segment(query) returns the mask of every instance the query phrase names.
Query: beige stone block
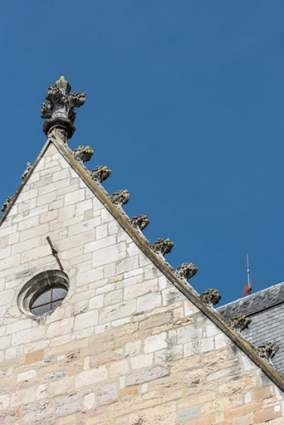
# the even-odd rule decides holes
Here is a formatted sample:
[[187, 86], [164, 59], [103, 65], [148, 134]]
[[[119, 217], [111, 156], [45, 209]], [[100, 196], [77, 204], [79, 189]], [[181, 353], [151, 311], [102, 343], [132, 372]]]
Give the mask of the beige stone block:
[[133, 370], [140, 369], [142, 368], [151, 366], [153, 362], [153, 353], [149, 353], [151, 354], [142, 354], [135, 357], [131, 358], [131, 362], [132, 368]]
[[180, 422], [176, 422], [176, 409], [174, 404], [161, 404], [154, 407], [147, 409], [141, 409], [137, 412], [131, 413], [129, 416], [129, 424], [139, 424], [156, 425], [160, 424], [167, 425], [172, 425]]
[[44, 235], [48, 233], [49, 227], [48, 222], [47, 224], [43, 224], [35, 226], [33, 228], [20, 232], [19, 237], [20, 235], [20, 242], [25, 241], [29, 239], [35, 238], [35, 237]]
[[160, 306], [161, 306], [161, 296], [160, 292], [152, 292], [154, 293], [147, 294], [137, 298], [137, 312], [142, 312], [152, 310]]
[[126, 342], [125, 349], [125, 355], [127, 356], [131, 356], [131, 357], [136, 355], [139, 354], [141, 347], [141, 340], [137, 340], [139, 341], [135, 341], [127, 343]]
[[110, 375], [111, 378], [115, 378], [119, 376], [124, 375], [129, 371], [129, 366], [127, 360], [124, 359], [122, 360], [111, 363], [109, 367]]
[[0, 302], [0, 306], [5, 305], [6, 305], [12, 302], [13, 299], [15, 294], [13, 290], [11, 289], [9, 289], [2, 292], [1, 293]]
[[36, 199], [36, 204], [38, 207], [50, 204], [51, 202], [55, 201], [57, 196], [56, 192], [52, 192], [50, 193], [38, 196]]
[[64, 202], [65, 206], [66, 206], [79, 203], [79, 202], [84, 200], [85, 198], [85, 189], [78, 189], [71, 192], [72, 193], [67, 193], [64, 198]]
[[25, 252], [34, 248], [39, 248], [41, 245], [41, 237], [34, 237], [34, 238], [21, 242], [13, 246], [12, 247], [12, 255], [15, 255], [22, 252]]
[[107, 370], [105, 366], [100, 366], [100, 367], [93, 369], [88, 370], [80, 373], [75, 377], [75, 386], [76, 388], [80, 388], [84, 386], [88, 386], [91, 385], [107, 380], [108, 376]]
[[108, 306], [102, 309], [99, 315], [99, 323], [105, 323], [117, 320], [118, 319], [127, 317], [133, 314], [136, 310], [136, 300], [131, 300], [133, 301], [128, 301], [127, 303], [115, 304], [111, 306]]
[[107, 264], [115, 262], [120, 260], [126, 256], [126, 244], [122, 242], [112, 246], [100, 249], [99, 251], [94, 252], [93, 257], [93, 267], [98, 267]]
[[46, 333], [46, 337], [48, 338], [52, 338], [64, 335], [69, 333], [72, 332], [74, 320], [74, 317], [70, 317], [72, 318], [67, 318], [50, 324], [47, 329]]
[[154, 292], [158, 291], [158, 278], [149, 281], [143, 282], [143, 284], [139, 283], [131, 286], [126, 287], [124, 290], [124, 299], [127, 300], [133, 299], [146, 294], [149, 292]]
[[167, 347], [167, 343], [166, 339], [167, 335], [164, 331], [163, 333], [147, 337], [144, 342], [144, 351], [147, 355], [147, 353], [152, 353], [161, 349], [163, 349]]
[[75, 318], [75, 324], [74, 329], [75, 331], [83, 329], [88, 328], [97, 324], [98, 322], [98, 312], [95, 310], [80, 314]]

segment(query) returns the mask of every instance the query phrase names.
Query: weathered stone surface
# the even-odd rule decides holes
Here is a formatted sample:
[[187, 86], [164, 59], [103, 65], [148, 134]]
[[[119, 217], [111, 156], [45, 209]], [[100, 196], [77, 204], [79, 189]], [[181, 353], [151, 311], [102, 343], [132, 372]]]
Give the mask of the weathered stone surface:
[[110, 175], [112, 171], [106, 166], [98, 166], [93, 170], [92, 170], [90, 175], [93, 180], [98, 181], [101, 183], [107, 179]]
[[21, 177], [23, 181], [23, 179], [24, 179], [31, 169], [33, 165], [32, 164], [28, 162], [27, 164], [27, 168], [26, 169], [22, 175]]
[[170, 253], [174, 245], [174, 244], [169, 238], [165, 239], [163, 239], [159, 238], [158, 241], [154, 242], [152, 245], [152, 247], [153, 251], [163, 256], [166, 254]]
[[142, 231], [148, 226], [150, 222], [149, 218], [145, 215], [137, 215], [131, 219], [132, 226], [141, 231]]
[[119, 190], [117, 191], [111, 195], [111, 199], [114, 204], [121, 207], [122, 206], [128, 203], [130, 196], [129, 192], [126, 190]]
[[178, 276], [186, 280], [187, 281], [197, 273], [198, 269], [193, 263], [184, 263], [176, 269], [176, 272]]
[[73, 108], [82, 106], [85, 102], [85, 93], [81, 93], [75, 92], [70, 94], [71, 87], [64, 77], [61, 77], [53, 86], [49, 86], [45, 96], [48, 103], [42, 103], [41, 118], [48, 119], [44, 124], [43, 129], [46, 135], [47, 135], [52, 128], [56, 127], [65, 129], [69, 138], [72, 137], [75, 130], [74, 123], [76, 116], [75, 109]]
[[238, 332], [248, 329], [250, 322], [251, 324], [252, 319], [245, 316], [246, 315], [239, 314], [233, 317], [229, 320], [229, 324], [232, 328]]
[[214, 305], [218, 304], [221, 298], [219, 291], [215, 289], [208, 289], [200, 295], [201, 300], [205, 303], [210, 306], [214, 306]]
[[[46, 152], [29, 177], [0, 231], [0, 422], [4, 424], [27, 425], [172, 425], [176, 424], [201, 425], [254, 425], [271, 421], [271, 425], [282, 425], [284, 396], [248, 357], [182, 294], [142, 252], [98, 199], [94, 197], [51, 143]], [[26, 282], [41, 271], [57, 269], [57, 264], [46, 241], [48, 235], [51, 239], [71, 281], [68, 294], [60, 306], [48, 316], [37, 321], [23, 315], [18, 308], [17, 299], [19, 291]]]
[[88, 146], [81, 146], [81, 145], [77, 147], [79, 148], [74, 149], [73, 153], [72, 154], [76, 160], [82, 162], [86, 162], [90, 161], [94, 152], [92, 148]]
[[7, 198], [4, 203], [1, 209], [2, 212], [5, 212], [9, 205], [12, 199], [12, 197], [7, 197]]
[[271, 360], [276, 354], [279, 350], [279, 346], [273, 342], [269, 342], [261, 344], [257, 347], [257, 351], [260, 357], [264, 358], [266, 360], [272, 364]]

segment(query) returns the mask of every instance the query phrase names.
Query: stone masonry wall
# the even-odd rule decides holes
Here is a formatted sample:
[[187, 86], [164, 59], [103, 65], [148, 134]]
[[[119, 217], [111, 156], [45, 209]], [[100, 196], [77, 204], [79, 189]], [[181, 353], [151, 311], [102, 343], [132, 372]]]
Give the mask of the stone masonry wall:
[[[0, 229], [0, 424], [121, 425], [170, 425], [174, 424], [195, 425], [284, 425], [283, 393], [212, 323], [187, 300], [162, 274], [138, 248], [51, 144], [30, 178]], [[47, 235], [53, 241], [70, 281], [69, 292], [63, 303], [50, 315], [40, 320], [28, 318], [18, 310], [17, 297], [23, 285], [32, 277], [44, 270], [59, 269], [46, 240]]]

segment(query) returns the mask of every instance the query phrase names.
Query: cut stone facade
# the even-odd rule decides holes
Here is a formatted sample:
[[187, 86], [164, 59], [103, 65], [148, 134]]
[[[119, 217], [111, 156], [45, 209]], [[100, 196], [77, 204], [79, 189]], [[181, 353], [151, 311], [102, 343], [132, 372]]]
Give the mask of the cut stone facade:
[[[171, 425], [176, 424], [199, 425], [284, 425], [284, 398], [281, 389], [281, 377], [268, 366], [259, 358], [261, 368], [206, 315], [187, 298], [145, 254], [91, 190], [50, 139], [41, 156], [0, 226], [0, 420], [0, 424], [117, 425]], [[68, 295], [52, 314], [33, 318], [28, 317], [18, 309], [18, 294], [27, 281], [43, 271], [58, 269], [58, 264], [46, 239], [48, 235], [51, 239], [70, 282]], [[269, 372], [275, 383], [268, 377]]]

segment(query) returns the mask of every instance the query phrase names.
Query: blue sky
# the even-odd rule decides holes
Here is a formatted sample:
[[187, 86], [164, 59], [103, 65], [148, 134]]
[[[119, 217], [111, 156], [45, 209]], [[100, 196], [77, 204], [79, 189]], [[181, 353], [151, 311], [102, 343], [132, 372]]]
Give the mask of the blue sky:
[[145, 233], [152, 243], [159, 237], [170, 237], [176, 244], [166, 260], [176, 267], [183, 262], [192, 261], [199, 267], [199, 272], [190, 282], [199, 293], [211, 287], [220, 289], [223, 304], [241, 296], [246, 278], [246, 252], [250, 254], [251, 272], [255, 291], [284, 281], [283, 253], [284, 249], [283, 209], [284, 57], [283, 1], [168, 1], [164, 0], [132, 1], [63, 0], [40, 2], [36, 0], [2, 0], [0, 4], [1, 103], [0, 108], [0, 136], [2, 151], [0, 162], [0, 200], [13, 195], [20, 182], [27, 161], [33, 162], [45, 142], [40, 111], [47, 87], [64, 74], [74, 90], [86, 92], [86, 103], [77, 113], [76, 132], [69, 144], [72, 149], [80, 145], [91, 145], [96, 152], [88, 166], [91, 170], [97, 165], [107, 165], [114, 171], [104, 187], [111, 193], [118, 189], [129, 189], [132, 198], [125, 208], [130, 217], [139, 214], [147, 214], [151, 222]]

